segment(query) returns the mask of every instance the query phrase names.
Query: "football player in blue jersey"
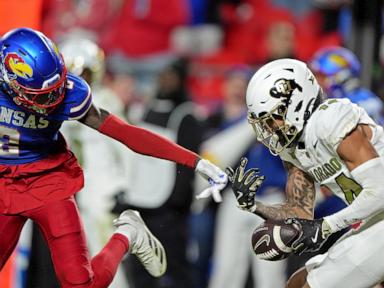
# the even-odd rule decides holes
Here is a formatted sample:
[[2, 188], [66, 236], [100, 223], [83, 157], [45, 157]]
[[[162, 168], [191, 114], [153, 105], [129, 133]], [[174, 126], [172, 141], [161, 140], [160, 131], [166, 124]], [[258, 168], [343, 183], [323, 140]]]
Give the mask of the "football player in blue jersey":
[[[3, 36], [0, 48], [0, 187], [0, 269], [4, 266], [18, 240], [22, 228], [27, 219], [31, 219], [39, 225], [50, 249], [57, 277], [62, 287], [107, 287], [111, 281], [122, 258], [128, 252], [135, 254], [152, 276], [159, 277], [166, 271], [166, 259], [165, 252], [161, 244], [148, 230], [136, 211], [128, 210], [124, 212], [114, 222], [116, 231], [101, 252], [91, 259], [86, 245], [86, 241], [74, 196], [83, 186], [83, 173], [73, 153], [69, 150], [59, 130], [62, 123], [67, 120], [76, 120], [104, 134], [121, 142], [134, 151], [143, 154], [176, 162], [194, 169], [208, 179], [211, 186], [202, 192], [201, 197], [217, 196], [222, 188], [226, 185], [227, 177], [219, 168], [190, 151], [146, 130], [130, 125], [104, 109], [95, 107], [92, 103], [92, 95], [89, 87], [83, 79], [67, 72], [63, 59], [54, 43], [40, 32], [25, 28], [10, 31]], [[147, 181], [151, 181], [150, 174]]]
[[314, 74], [325, 93], [328, 98], [348, 98], [352, 102], [357, 104], [366, 110], [370, 117], [372, 117], [376, 122], [380, 122], [382, 117], [383, 103], [379, 97], [369, 90], [361, 86], [360, 80], [361, 68], [360, 62], [354, 53], [346, 48], [335, 46], [323, 48], [316, 52], [309, 63], [310, 68]]

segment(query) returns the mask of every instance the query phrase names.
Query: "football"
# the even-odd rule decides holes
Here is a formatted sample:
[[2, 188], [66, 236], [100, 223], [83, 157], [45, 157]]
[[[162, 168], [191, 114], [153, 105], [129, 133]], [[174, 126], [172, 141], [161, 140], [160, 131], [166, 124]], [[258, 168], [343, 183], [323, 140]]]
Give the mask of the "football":
[[255, 229], [252, 235], [252, 248], [254, 252], [258, 258], [270, 261], [276, 261], [281, 260], [287, 258], [292, 251], [291, 244], [296, 240], [299, 235], [299, 231], [292, 226], [284, 223], [284, 220], [279, 221], [275, 221], [267, 220]]

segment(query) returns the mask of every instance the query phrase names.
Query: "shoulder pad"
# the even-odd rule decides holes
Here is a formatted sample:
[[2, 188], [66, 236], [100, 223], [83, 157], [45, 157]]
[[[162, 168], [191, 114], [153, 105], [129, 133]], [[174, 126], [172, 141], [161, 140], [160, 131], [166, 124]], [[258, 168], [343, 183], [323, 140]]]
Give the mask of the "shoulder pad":
[[92, 99], [91, 90], [88, 84], [80, 77], [76, 76], [72, 74], [68, 74], [67, 80], [66, 93], [63, 102], [58, 109], [49, 115], [49, 118], [52, 118], [56, 120], [74, 120], [81, 119], [88, 111], [92, 103]]
[[313, 115], [311, 129], [314, 129], [315, 137], [329, 146], [333, 147], [336, 150], [339, 144], [359, 123], [363, 110], [359, 107], [352, 103], [347, 99], [328, 99], [318, 107], [318, 110]]

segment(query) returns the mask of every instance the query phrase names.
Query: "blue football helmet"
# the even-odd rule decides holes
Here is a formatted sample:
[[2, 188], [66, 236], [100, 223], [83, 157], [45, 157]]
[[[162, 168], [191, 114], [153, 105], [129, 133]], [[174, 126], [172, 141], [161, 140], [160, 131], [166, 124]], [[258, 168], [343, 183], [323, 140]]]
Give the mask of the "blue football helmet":
[[354, 54], [354, 53], [347, 49], [342, 47], [333, 46], [321, 49], [314, 55], [309, 64], [310, 68], [315, 75], [328, 97], [333, 98], [347, 97], [349, 92], [360, 86], [359, 80], [361, 71], [361, 65], [358, 59]]
[[47, 114], [58, 106], [64, 98], [67, 72], [63, 59], [58, 49], [54, 43], [42, 33], [28, 28], [20, 28], [11, 31], [4, 35], [0, 48], [0, 77], [3, 82], [2, 88], [6, 90], [15, 103], [35, 112], [43, 114]]

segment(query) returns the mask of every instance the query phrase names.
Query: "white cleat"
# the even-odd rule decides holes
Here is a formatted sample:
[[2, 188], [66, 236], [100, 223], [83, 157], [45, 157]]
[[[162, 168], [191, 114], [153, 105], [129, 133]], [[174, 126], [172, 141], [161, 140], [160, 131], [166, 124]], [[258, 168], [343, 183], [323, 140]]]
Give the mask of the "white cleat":
[[167, 262], [165, 250], [160, 242], [149, 230], [145, 224], [138, 211], [132, 210], [123, 211], [118, 218], [113, 221], [113, 225], [117, 228], [115, 232], [126, 236], [129, 240], [130, 245], [129, 248], [129, 252], [136, 255], [136, 256], [151, 276], [160, 277], [165, 273], [167, 266]]

